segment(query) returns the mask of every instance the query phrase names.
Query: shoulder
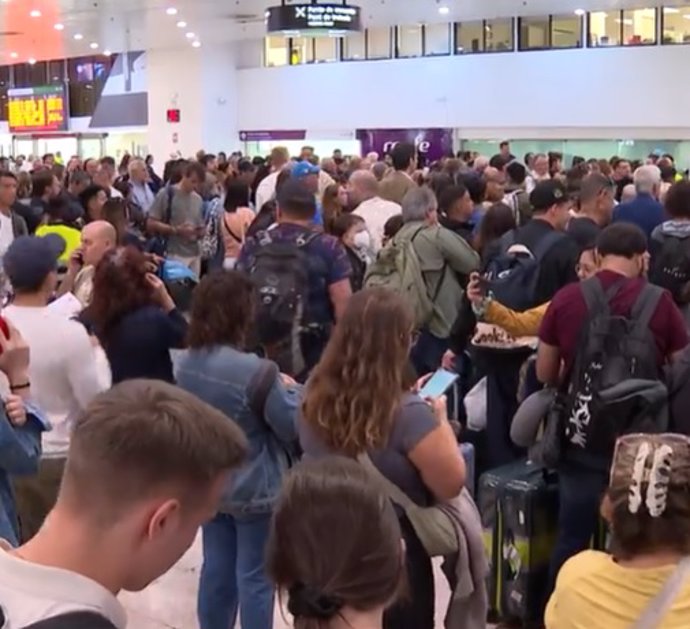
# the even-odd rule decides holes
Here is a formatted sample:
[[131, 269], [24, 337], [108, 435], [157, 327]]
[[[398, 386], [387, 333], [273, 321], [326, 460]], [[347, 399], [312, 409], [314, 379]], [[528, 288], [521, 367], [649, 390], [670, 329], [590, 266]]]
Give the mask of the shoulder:
[[582, 288], [580, 282], [574, 282], [576, 283], [569, 284], [557, 291], [549, 305], [548, 312], [554, 312], [566, 308], [570, 308], [576, 302], [584, 302], [584, 298], [582, 292]]
[[605, 553], [596, 551], [589, 550], [580, 553], [567, 561], [560, 570], [557, 581], [557, 589], [565, 587], [571, 587], [575, 585], [584, 578], [592, 576], [593, 573], [604, 571], [612, 565], [612, 560], [610, 556]]
[[437, 422], [430, 406], [421, 398], [417, 395], [412, 393], [405, 393], [401, 400], [398, 410], [395, 415], [392, 437], [402, 443], [406, 450], [412, 449], [425, 437], [437, 427]]

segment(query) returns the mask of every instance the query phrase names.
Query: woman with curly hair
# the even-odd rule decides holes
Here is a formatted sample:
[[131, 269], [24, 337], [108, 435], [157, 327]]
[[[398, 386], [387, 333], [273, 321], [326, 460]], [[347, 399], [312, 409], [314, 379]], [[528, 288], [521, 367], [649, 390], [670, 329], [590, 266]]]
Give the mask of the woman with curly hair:
[[612, 555], [591, 550], [580, 553], [564, 564], [558, 576], [555, 589], [547, 608], [545, 622], [547, 629], [640, 629], [650, 627], [657, 629], [682, 629], [690, 625], [690, 437], [674, 434], [637, 434], [623, 437], [618, 441], [614, 455], [609, 487], [601, 508], [602, 514], [610, 526], [612, 537]]
[[131, 247], [108, 251], [97, 267], [94, 275], [92, 301], [80, 317], [97, 338], [105, 351], [111, 367], [113, 384], [130, 379], [139, 378], [158, 379], [174, 383], [173, 371], [170, 350], [184, 347], [188, 324], [177, 309], [164, 284], [158, 277], [148, 272], [148, 261], [144, 254]]
[[[299, 428], [301, 445], [307, 457], [319, 457], [331, 454], [339, 454], [352, 457], [367, 453], [380, 472], [399, 487], [417, 504], [425, 506], [456, 497], [465, 483], [465, 464], [458, 451], [457, 441], [446, 415], [445, 397], [426, 401], [406, 388], [406, 373], [415, 324], [412, 310], [402, 297], [386, 289], [368, 289], [355, 294], [351, 299], [306, 387]], [[406, 563], [413, 597], [392, 608], [386, 615], [384, 626], [391, 629], [434, 629], [434, 584], [431, 561], [402, 510], [397, 510], [407, 550]]]
[[238, 272], [218, 271], [203, 277], [193, 297], [189, 335], [189, 351], [179, 364], [178, 385], [215, 407], [233, 419], [243, 430], [250, 442], [250, 453], [240, 474], [233, 478], [215, 517], [203, 526], [203, 558], [198, 597], [198, 614], [200, 629], [225, 629], [236, 626], [238, 610], [242, 629], [271, 629], [273, 618], [273, 589], [265, 573], [264, 557], [273, 506], [289, 463], [288, 454], [297, 443], [295, 420], [301, 399], [301, 388], [281, 377], [276, 366], [243, 349], [254, 315], [254, 286], [246, 276]]

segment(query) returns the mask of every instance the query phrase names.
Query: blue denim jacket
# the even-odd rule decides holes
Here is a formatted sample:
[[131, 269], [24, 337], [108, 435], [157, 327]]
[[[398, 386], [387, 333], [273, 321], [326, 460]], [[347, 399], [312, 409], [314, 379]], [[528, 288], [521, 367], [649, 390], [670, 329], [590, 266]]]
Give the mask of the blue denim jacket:
[[301, 401], [301, 387], [286, 388], [278, 376], [267, 398], [264, 418], [256, 417], [250, 408], [247, 391], [262, 362], [256, 355], [242, 352], [228, 346], [218, 346], [201, 350], [191, 350], [180, 360], [176, 375], [178, 385], [223, 412], [243, 429], [249, 442], [248, 462], [234, 474], [222, 501], [220, 511], [237, 516], [258, 514], [270, 512], [281, 487], [282, 478], [288, 467], [289, 459], [287, 452], [297, 441], [296, 417]]
[[14, 546], [18, 544], [19, 539], [18, 522], [14, 494], [10, 481], [10, 475], [26, 475], [36, 473], [41, 453], [41, 433], [50, 427], [41, 417], [40, 414], [27, 406], [27, 422], [22, 426], [13, 426], [8, 419], [3, 406], [0, 402], [0, 538], [5, 540]]

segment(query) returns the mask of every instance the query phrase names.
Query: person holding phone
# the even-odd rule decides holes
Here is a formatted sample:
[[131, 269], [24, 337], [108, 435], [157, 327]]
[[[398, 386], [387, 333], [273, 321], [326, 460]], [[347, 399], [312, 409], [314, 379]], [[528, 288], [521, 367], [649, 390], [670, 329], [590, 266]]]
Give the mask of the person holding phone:
[[[456, 437], [448, 420], [445, 396], [424, 399], [408, 389], [409, 349], [413, 341], [414, 315], [404, 298], [386, 289], [367, 289], [355, 294], [351, 299], [306, 387], [299, 427], [301, 445], [307, 458], [317, 458], [338, 453], [352, 458], [366, 451], [380, 472], [404, 491], [416, 504], [427, 505], [456, 497], [464, 486], [466, 472], [464, 462], [458, 450]], [[406, 567], [414, 596], [387, 611], [384, 627], [393, 629], [434, 629], [434, 585], [431, 561], [403, 512], [397, 509], [406, 546]]]
[[79, 317], [96, 337], [105, 351], [111, 368], [113, 384], [133, 378], [158, 379], [174, 383], [173, 368], [169, 350], [184, 348], [188, 324], [177, 308], [161, 279], [149, 272], [148, 260], [145, 254], [131, 247], [108, 250], [96, 269], [93, 280], [93, 296], [90, 304]]

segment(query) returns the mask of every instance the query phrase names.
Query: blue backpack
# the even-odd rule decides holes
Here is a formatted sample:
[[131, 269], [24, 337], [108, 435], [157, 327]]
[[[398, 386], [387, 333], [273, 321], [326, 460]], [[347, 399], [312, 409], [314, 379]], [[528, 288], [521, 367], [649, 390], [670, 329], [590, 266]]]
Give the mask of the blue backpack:
[[504, 235], [500, 241], [500, 254], [491, 260], [486, 269], [486, 277], [489, 283], [489, 289], [495, 299], [504, 306], [519, 312], [531, 309], [539, 305], [536, 295], [542, 260], [548, 253], [566, 235], [555, 231], [544, 236], [532, 252], [526, 246], [516, 242], [516, 229]]

